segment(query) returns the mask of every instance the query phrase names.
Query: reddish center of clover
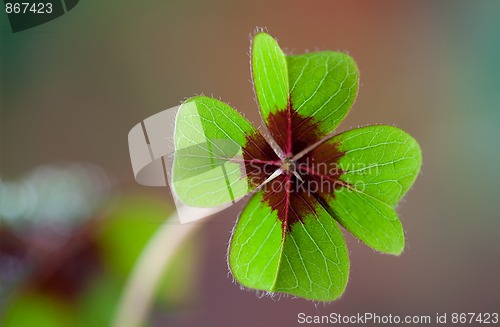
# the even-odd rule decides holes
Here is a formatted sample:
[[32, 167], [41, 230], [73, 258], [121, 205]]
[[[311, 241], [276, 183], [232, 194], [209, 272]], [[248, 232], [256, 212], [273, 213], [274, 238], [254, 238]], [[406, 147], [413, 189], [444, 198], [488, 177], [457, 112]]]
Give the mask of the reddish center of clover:
[[289, 157], [285, 157], [282, 161], [280, 167], [280, 169], [286, 173], [294, 173], [295, 171], [295, 163], [293, 159]]
[[325, 136], [320, 130], [317, 124], [312, 122], [311, 117], [302, 117], [289, 106], [286, 110], [278, 111], [269, 115], [268, 120], [268, 129], [272, 137], [283, 153], [278, 155], [260, 133], [256, 133], [247, 137], [247, 143], [243, 150], [246, 174], [250, 184], [254, 187], [260, 187], [263, 193], [263, 199], [273, 210], [277, 211], [278, 218], [282, 224], [283, 232], [289, 232], [297, 222], [304, 222], [305, 217], [315, 217], [318, 206], [324, 206], [333, 197], [336, 190], [348, 185], [339, 179], [343, 172], [338, 165], [338, 161], [345, 154], [339, 150], [339, 144], [326, 140], [303, 155], [303, 150], [312, 145], [322, 140]]

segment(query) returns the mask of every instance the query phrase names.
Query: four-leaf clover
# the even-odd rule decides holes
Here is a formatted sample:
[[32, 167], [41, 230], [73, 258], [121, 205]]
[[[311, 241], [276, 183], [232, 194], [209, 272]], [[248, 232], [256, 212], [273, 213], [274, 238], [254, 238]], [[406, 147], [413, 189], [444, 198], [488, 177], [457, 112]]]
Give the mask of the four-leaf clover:
[[266, 137], [229, 105], [215, 99], [203, 96], [192, 97], [181, 105], [177, 114], [174, 137], [176, 149], [172, 171], [172, 187], [177, 198], [189, 206], [210, 207], [230, 204], [252, 192], [251, 198], [239, 218], [231, 239], [228, 260], [233, 276], [243, 286], [264, 291], [285, 293], [313, 300], [330, 301], [339, 297], [344, 291], [349, 275], [348, 251], [339, 224], [371, 248], [384, 253], [399, 255], [404, 250], [404, 231], [394, 208], [414, 182], [421, 166], [421, 153], [418, 143], [409, 135], [396, 127], [383, 125], [361, 127], [334, 136], [334, 131], [347, 114], [355, 99], [358, 87], [358, 70], [353, 58], [343, 53], [326, 51], [286, 57], [272, 36], [262, 32], [255, 35], [252, 46], [252, 72], [255, 91], [261, 114], [267, 128]]

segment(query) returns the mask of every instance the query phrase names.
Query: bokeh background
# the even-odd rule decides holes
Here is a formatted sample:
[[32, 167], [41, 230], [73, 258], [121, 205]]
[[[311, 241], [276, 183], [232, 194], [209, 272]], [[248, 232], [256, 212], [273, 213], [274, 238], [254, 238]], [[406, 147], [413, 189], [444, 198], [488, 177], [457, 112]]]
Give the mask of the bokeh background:
[[213, 95], [228, 102], [258, 124], [260, 119], [249, 79], [249, 38], [257, 26], [266, 28], [289, 53], [329, 49], [349, 52], [357, 61], [362, 76], [357, 102], [339, 130], [375, 123], [395, 124], [412, 134], [421, 144], [424, 161], [421, 175], [398, 209], [407, 234], [407, 248], [401, 257], [377, 254], [346, 233], [351, 260], [351, 278], [343, 298], [330, 304], [318, 304], [295, 298], [260, 298], [252, 291], [241, 291], [228, 272], [226, 254], [230, 232], [244, 203], [240, 203], [210, 218], [184, 249], [180, 260], [164, 278], [145, 326], [295, 326], [298, 314], [352, 314], [368, 312], [406, 315], [463, 312], [498, 312], [500, 301], [500, 217], [498, 210], [500, 175], [500, 2], [496, 1], [233, 1], [113, 1], [82, 0], [73, 10], [49, 23], [13, 34], [4, 11], [1, 15], [1, 64], [0, 305], [3, 323], [7, 326], [36, 326], [108, 326], [125, 281], [143, 247], [173, 209], [168, 189], [142, 187], [133, 181], [126, 136], [132, 125], [195, 94]]

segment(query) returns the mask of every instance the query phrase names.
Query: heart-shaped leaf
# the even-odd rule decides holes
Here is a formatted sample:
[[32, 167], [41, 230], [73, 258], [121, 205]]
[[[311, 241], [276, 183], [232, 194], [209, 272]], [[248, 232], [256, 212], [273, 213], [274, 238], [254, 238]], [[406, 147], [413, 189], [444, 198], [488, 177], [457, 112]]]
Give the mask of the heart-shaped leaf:
[[218, 100], [203, 96], [198, 96], [187, 100], [180, 107], [176, 116], [174, 136], [175, 151], [172, 173], [172, 187], [177, 198], [188, 205], [196, 207], [214, 207], [233, 202], [240, 198], [256, 187], [256, 183], [250, 183], [246, 176], [253, 173], [253, 161], [276, 161], [276, 155], [270, 146], [251, 124], [240, 114], [228, 105]]
[[302, 208], [300, 223], [296, 223], [290, 231], [283, 232], [281, 220], [278, 211], [273, 209], [265, 199], [266, 193], [261, 191], [253, 196], [241, 215], [233, 235], [228, 259], [233, 275], [239, 283], [247, 287], [272, 292], [282, 292], [310, 299], [329, 301], [340, 296], [345, 288], [349, 274], [349, 262], [347, 248], [341, 232], [337, 224], [323, 207], [312, 198], [297, 200], [290, 206], [290, 215], [302, 206], [310, 206], [309, 210]]
[[[327, 193], [319, 194], [333, 217], [344, 227], [369, 246], [381, 252], [393, 254], [400, 254], [404, 247], [404, 235], [402, 227], [394, 208], [413, 183], [419, 171], [421, 163], [421, 155], [418, 143], [409, 135], [396, 127], [380, 125], [354, 129], [335, 136], [305, 155], [305, 160], [321, 159], [331, 146], [338, 146], [338, 151], [342, 153], [335, 167], [328, 167], [342, 172], [339, 179], [345, 187], [337, 189], [333, 195]], [[314, 173], [321, 175], [321, 170]], [[322, 177], [327, 179], [328, 175]]]

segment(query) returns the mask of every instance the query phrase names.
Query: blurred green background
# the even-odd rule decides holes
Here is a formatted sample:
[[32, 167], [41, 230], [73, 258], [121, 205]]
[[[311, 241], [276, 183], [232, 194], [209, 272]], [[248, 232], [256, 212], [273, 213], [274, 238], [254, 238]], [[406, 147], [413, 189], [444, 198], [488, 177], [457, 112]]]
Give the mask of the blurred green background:
[[497, 312], [500, 301], [500, 237], [500, 216], [498, 210], [500, 168], [500, 1], [238, 1], [114, 1], [82, 0], [73, 10], [49, 23], [13, 34], [2, 11], [1, 90], [0, 278], [2, 322], [9, 326], [31, 326], [34, 318], [38, 326], [107, 326], [131, 267], [144, 245], [173, 209], [168, 190], [143, 187], [134, 182], [128, 153], [127, 132], [143, 119], [196, 94], [212, 95], [230, 103], [257, 124], [260, 120], [249, 80], [249, 38], [257, 26], [266, 27], [289, 53], [329, 49], [348, 52], [357, 61], [361, 74], [359, 96], [350, 114], [339, 130], [375, 123], [396, 124], [420, 141], [424, 160], [421, 176], [398, 209], [407, 234], [407, 247], [401, 258], [377, 254], [346, 234], [351, 260], [351, 278], [343, 298], [326, 306], [286, 297], [278, 301], [243, 291], [232, 280], [225, 261], [230, 231], [244, 203], [240, 203], [210, 219], [185, 250], [189, 252], [164, 281], [146, 326], [295, 326], [298, 313], [315, 314], [373, 312], [380, 314], [427, 314], [461, 312]]

